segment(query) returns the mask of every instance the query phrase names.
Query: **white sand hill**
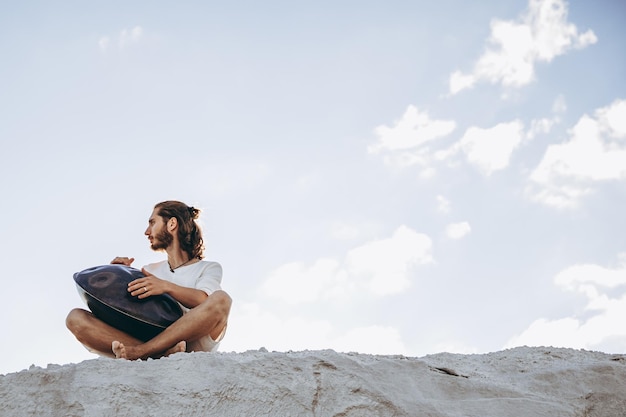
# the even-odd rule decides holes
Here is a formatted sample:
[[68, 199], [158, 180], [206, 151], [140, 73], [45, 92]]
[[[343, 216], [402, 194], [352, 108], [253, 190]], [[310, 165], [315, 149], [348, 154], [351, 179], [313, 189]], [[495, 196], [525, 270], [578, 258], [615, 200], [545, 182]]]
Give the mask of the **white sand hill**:
[[49, 416], [305, 416], [310, 417], [337, 416], [522, 417], [529, 416], [626, 417], [626, 356], [568, 349], [524, 347], [482, 355], [437, 354], [420, 358], [337, 353], [329, 350], [280, 353], [261, 350], [242, 353], [180, 353], [160, 360], [136, 361], [96, 359], [63, 366], [53, 365], [0, 376], [0, 416]]

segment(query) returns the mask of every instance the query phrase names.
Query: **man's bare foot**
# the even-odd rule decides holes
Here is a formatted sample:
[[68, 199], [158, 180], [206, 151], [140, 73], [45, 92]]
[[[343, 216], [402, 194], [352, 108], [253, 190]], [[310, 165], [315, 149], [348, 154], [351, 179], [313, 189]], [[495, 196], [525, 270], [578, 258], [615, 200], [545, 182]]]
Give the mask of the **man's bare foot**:
[[112, 344], [112, 350], [115, 355], [117, 359], [126, 359], [130, 360], [145, 359], [145, 358], [140, 352], [139, 347], [135, 346], [126, 346], [122, 343], [118, 341], [114, 341]]
[[[112, 341], [112, 350], [115, 355], [116, 359], [126, 359], [130, 360], [141, 359], [146, 359], [146, 356], [142, 356], [139, 352], [139, 348], [131, 346], [126, 346], [122, 343], [118, 341]], [[186, 341], [181, 341], [168, 350], [163, 354], [157, 355], [151, 357], [156, 358], [164, 356], [168, 356], [172, 354], [186, 351]]]
[[125, 346], [120, 342], [118, 341], [113, 341], [112, 344], [112, 350], [115, 355], [117, 359], [128, 359], [127, 357], [126, 350]]
[[171, 355], [175, 353], [184, 352], [186, 351], [186, 343], [185, 341], [181, 341], [171, 348], [166, 351], [164, 355], [164, 356], [168, 356]]

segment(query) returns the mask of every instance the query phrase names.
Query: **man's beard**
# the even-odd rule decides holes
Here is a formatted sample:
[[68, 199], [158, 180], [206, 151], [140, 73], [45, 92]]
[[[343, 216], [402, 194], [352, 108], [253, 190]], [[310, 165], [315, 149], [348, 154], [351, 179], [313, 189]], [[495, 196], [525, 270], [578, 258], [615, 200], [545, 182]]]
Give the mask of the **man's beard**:
[[167, 230], [163, 230], [156, 235], [153, 239], [151, 245], [151, 249], [155, 251], [165, 250], [172, 244], [173, 240], [173, 235], [169, 232]]

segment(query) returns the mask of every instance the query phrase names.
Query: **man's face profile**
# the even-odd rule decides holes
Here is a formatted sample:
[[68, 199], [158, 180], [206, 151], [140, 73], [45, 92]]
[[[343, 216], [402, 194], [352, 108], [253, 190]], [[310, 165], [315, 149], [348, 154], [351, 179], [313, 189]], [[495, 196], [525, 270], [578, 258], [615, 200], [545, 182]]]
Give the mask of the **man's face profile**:
[[149, 224], [145, 232], [151, 244], [151, 249], [157, 251], [167, 249], [173, 241], [173, 235], [166, 229], [166, 223], [162, 217], [157, 214], [155, 209], [148, 222]]

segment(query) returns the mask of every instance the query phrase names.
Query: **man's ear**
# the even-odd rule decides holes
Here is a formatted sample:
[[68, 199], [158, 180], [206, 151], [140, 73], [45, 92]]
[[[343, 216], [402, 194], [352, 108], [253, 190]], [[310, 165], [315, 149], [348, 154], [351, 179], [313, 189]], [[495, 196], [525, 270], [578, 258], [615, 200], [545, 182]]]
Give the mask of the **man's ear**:
[[178, 222], [176, 217], [172, 217], [168, 220], [167, 225], [168, 231], [170, 231], [170, 232], [176, 229], [178, 224], [176, 223]]

